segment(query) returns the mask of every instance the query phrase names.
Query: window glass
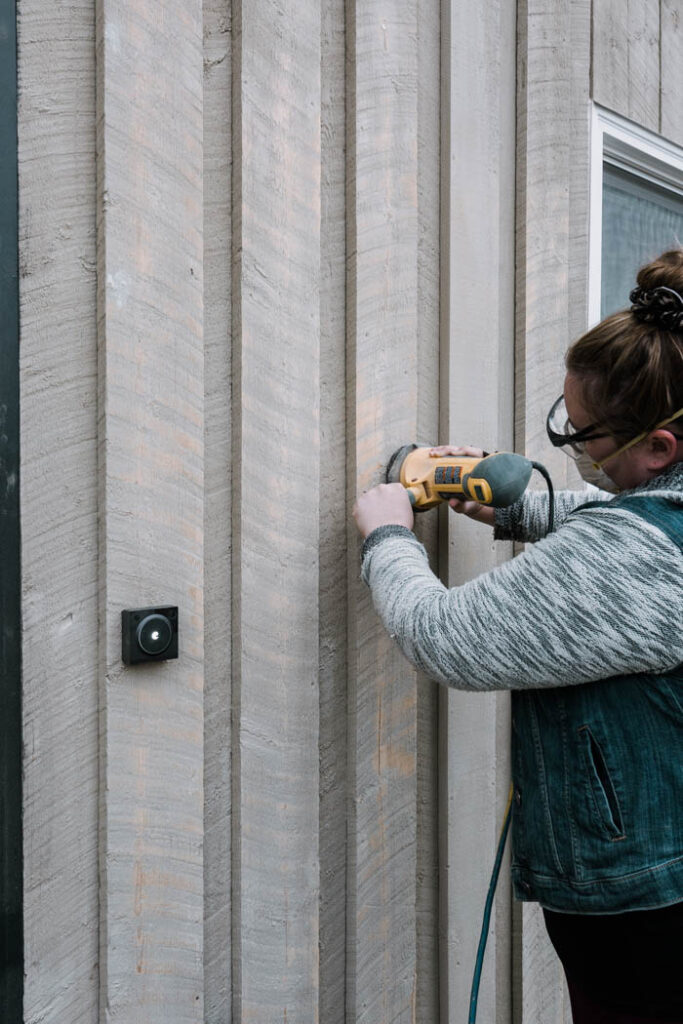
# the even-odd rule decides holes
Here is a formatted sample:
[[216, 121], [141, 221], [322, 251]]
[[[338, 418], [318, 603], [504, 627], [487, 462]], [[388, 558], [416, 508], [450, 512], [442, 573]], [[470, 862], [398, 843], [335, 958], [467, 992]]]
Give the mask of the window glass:
[[683, 195], [665, 189], [605, 162], [603, 172], [602, 256], [601, 281], [601, 317], [630, 306], [629, 293], [635, 285], [636, 273], [640, 267], [666, 250], [683, 245]]

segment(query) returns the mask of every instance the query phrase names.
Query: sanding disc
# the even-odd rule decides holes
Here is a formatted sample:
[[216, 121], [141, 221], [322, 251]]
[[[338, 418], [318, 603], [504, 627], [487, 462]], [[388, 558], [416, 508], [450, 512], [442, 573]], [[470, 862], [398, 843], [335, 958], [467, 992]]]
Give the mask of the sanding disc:
[[417, 449], [418, 445], [414, 443], [408, 444], [402, 446], [394, 452], [389, 461], [386, 472], [385, 479], [385, 483], [401, 483], [400, 474], [402, 465], [406, 457], [413, 451]]

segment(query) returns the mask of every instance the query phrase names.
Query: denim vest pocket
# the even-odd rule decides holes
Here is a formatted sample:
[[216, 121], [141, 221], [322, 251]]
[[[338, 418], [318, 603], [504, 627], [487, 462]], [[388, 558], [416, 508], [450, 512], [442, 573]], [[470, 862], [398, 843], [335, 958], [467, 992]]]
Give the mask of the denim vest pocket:
[[613, 842], [626, 838], [621, 811], [616, 791], [608, 770], [603, 751], [587, 725], [582, 725], [578, 730], [581, 737], [581, 752], [588, 780], [596, 822], [607, 837]]

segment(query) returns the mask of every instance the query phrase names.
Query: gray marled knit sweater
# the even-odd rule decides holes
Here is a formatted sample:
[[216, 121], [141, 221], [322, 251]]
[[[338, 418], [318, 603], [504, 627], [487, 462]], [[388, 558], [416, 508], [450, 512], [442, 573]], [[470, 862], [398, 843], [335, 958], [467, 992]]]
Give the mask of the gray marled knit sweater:
[[[555, 499], [555, 531], [546, 537], [548, 497], [543, 493], [529, 492], [513, 506], [496, 512], [495, 538], [534, 542], [521, 555], [461, 586], [448, 590], [430, 570], [425, 550], [409, 529], [398, 526], [381, 527], [368, 536], [363, 548], [362, 577], [371, 589], [375, 607], [388, 631], [408, 658], [431, 678], [460, 689], [477, 690], [540, 688], [584, 683], [623, 674], [667, 671], [683, 663], [683, 555], [670, 539], [640, 517], [622, 508], [598, 507], [568, 517], [572, 510], [597, 496], [587, 492], [559, 492]], [[628, 494], [661, 495], [683, 504], [683, 462]], [[599, 491], [601, 501], [612, 497]]]

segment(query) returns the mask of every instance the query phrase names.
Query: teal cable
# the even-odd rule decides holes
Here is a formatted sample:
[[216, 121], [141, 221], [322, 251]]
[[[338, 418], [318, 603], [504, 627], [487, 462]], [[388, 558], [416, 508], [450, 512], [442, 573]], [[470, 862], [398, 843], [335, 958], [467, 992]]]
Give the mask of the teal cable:
[[513, 789], [511, 784], [504, 819], [488, 890], [471, 989], [468, 1024], [475, 1024], [479, 989], [494, 897], [510, 824]]
[[[482, 970], [494, 897], [500, 870], [504, 850], [510, 825], [513, 788], [511, 784], [502, 828], [488, 890], [473, 977], [470, 998], [468, 1024], [476, 1024], [477, 1003]], [[554, 531], [554, 495], [552, 481], [546, 468], [540, 463], [532, 462], [532, 467], [542, 474], [547, 484], [549, 497], [548, 520], [548, 534]]]

